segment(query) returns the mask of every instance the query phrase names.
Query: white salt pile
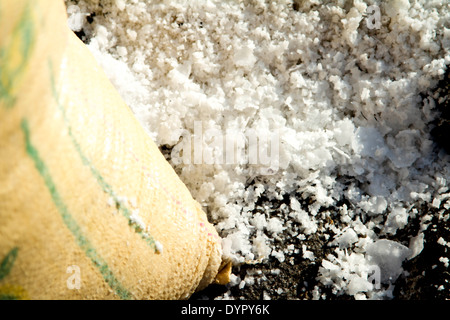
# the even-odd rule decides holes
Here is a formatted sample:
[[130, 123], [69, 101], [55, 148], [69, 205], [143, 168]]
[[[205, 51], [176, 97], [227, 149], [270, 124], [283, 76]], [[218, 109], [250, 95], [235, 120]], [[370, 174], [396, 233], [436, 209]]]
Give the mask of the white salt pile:
[[[433, 99], [422, 100], [419, 94], [436, 85], [450, 62], [450, 12], [447, 0], [335, 1], [215, 1], [67, 0], [70, 28], [80, 31], [94, 54], [134, 113], [157, 144], [164, 147], [170, 161], [195, 198], [201, 203], [224, 240], [224, 252], [238, 266], [249, 262], [264, 264], [274, 258], [286, 263], [293, 254], [319, 265], [313, 298], [327, 299], [321, 288], [330, 288], [333, 295], [347, 294], [360, 299], [392, 298], [396, 279], [403, 274], [402, 262], [420, 254], [424, 246], [423, 235], [428, 217], [414, 206], [422, 202], [433, 203], [435, 207], [448, 209], [450, 205], [448, 185], [450, 174], [449, 156], [438, 149], [432, 141], [429, 124], [437, 115]], [[316, 233], [324, 234], [330, 253], [323, 257], [315, 256], [307, 241]], [[399, 230], [405, 230], [414, 218], [422, 222], [419, 233], [409, 234], [409, 244], [392, 240]], [[264, 275], [252, 274], [242, 278], [236, 274], [230, 286], [250, 286]], [[283, 242], [296, 237], [300, 246], [282, 246]], [[229, 291], [220, 298], [237, 298]], [[273, 291], [283, 293], [283, 287]]]

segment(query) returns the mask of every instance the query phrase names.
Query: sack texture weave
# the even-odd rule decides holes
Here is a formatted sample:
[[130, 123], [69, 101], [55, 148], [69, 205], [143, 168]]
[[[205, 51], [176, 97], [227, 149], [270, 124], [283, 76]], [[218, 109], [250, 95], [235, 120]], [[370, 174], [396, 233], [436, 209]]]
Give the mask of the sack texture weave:
[[0, 0], [0, 299], [183, 299], [212, 283], [225, 283], [229, 280], [230, 264], [223, 261], [219, 236], [200, 207], [110, 83], [84, 44], [68, 29], [64, 3], [56, 0]]

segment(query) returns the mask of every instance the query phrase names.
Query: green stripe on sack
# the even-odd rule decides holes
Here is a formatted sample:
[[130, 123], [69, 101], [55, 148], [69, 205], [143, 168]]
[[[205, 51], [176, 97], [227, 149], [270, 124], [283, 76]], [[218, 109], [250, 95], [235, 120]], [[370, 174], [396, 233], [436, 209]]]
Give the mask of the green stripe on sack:
[[30, 2], [27, 2], [20, 19], [15, 26], [5, 46], [0, 48], [0, 103], [7, 108], [11, 108], [15, 105], [16, 99], [14, 90], [17, 89], [18, 84], [26, 68], [32, 52], [35, 42], [36, 35], [32, 17], [32, 10], [30, 7]]
[[17, 247], [12, 248], [9, 253], [5, 256], [0, 265], [0, 281], [4, 278], [9, 274], [16, 259], [18, 251]]
[[104, 260], [98, 253], [87, 237], [82, 232], [80, 227], [72, 216], [58, 191], [56, 186], [46, 165], [40, 156], [37, 149], [31, 143], [29, 126], [27, 120], [23, 119], [21, 123], [21, 127], [25, 137], [26, 151], [28, 155], [33, 161], [36, 168], [44, 180], [46, 186], [49, 191], [53, 201], [62, 218], [64, 223], [74, 236], [78, 245], [92, 261], [102, 275], [104, 279], [107, 283], [121, 299], [132, 299], [132, 294], [128, 292], [114, 275]]
[[68, 133], [73, 145], [84, 165], [88, 166], [92, 174], [104, 192], [108, 194], [114, 201], [117, 205], [119, 210], [127, 220], [130, 227], [157, 253], [159, 253], [155, 240], [149, 233], [144, 231], [136, 222], [132, 220], [130, 211], [121, 201], [111, 185], [107, 183], [105, 179], [84, 153], [79, 143], [73, 135], [69, 119], [67, 117], [65, 107], [59, 102], [59, 95], [56, 89], [52, 64], [50, 60], [49, 61], [50, 78], [52, 93], [53, 97], [59, 109], [63, 116], [64, 121], [68, 131]]

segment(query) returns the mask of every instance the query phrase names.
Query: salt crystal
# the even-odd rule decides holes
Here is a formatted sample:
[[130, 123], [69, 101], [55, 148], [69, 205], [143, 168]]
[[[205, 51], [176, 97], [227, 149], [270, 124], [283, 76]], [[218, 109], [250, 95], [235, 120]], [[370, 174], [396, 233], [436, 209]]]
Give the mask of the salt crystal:
[[381, 283], [394, 282], [403, 271], [402, 267], [402, 263], [405, 259], [411, 255], [411, 250], [403, 245], [397, 242], [390, 240], [385, 239], [381, 239], [367, 246], [367, 255], [370, 262], [376, 264], [381, 270]]
[[424, 247], [424, 233], [422, 232], [417, 235], [417, 236], [410, 239], [409, 248], [411, 252], [411, 254], [408, 258], [408, 259], [412, 259], [421, 253]]
[[87, 14], [86, 13], [82, 13], [80, 8], [76, 5], [70, 5], [67, 7], [68, 19], [68, 25], [71, 30], [76, 31], [81, 31], [84, 24], [85, 23]]
[[450, 267], [449, 266], [449, 258], [445, 257], [441, 257], [440, 256], [439, 261], [443, 263], [446, 268]]
[[162, 254], [163, 252], [163, 247], [162, 243], [158, 242], [160, 241], [155, 241], [155, 245], [156, 251], [157, 253]]
[[358, 237], [356, 233], [352, 228], [347, 228], [342, 234], [337, 237], [335, 241], [339, 246], [341, 248], [347, 248], [351, 246], [354, 243], [358, 241]]

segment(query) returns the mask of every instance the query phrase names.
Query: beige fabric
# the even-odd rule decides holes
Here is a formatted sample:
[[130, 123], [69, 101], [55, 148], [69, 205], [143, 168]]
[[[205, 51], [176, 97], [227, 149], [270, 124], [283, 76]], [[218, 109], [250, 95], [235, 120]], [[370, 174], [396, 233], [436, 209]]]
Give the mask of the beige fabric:
[[199, 206], [109, 82], [87, 49], [66, 26], [65, 6], [61, 0], [0, 0], [0, 298], [65, 299], [184, 299], [213, 282], [224, 284], [229, 281], [230, 265], [223, 261], [219, 236]]

